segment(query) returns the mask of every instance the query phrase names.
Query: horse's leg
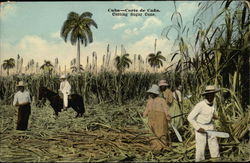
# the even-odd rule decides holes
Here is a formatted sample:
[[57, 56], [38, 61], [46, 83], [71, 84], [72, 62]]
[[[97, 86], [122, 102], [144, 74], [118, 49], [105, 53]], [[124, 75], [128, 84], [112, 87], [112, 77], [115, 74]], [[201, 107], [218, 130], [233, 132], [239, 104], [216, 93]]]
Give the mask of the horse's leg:
[[54, 112], [52, 116], [54, 119], [57, 119], [59, 116], [58, 112]]
[[83, 99], [80, 95], [77, 101], [78, 102], [77, 105], [79, 114], [80, 112], [80, 117], [82, 117], [85, 111], [85, 109]]
[[77, 113], [75, 117], [75, 118], [79, 117], [79, 113]]

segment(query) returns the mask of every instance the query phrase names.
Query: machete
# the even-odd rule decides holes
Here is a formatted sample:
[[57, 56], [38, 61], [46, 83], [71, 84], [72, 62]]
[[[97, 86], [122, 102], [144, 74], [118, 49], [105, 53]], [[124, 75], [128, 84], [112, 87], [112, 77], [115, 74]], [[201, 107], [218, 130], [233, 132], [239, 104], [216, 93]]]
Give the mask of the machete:
[[221, 132], [212, 130], [207, 130], [206, 132], [209, 136], [213, 136], [223, 138], [228, 138], [229, 136], [229, 134], [225, 132]]
[[179, 142], [183, 142], [183, 140], [179, 132], [172, 124], [171, 122], [170, 124], [174, 131], [179, 141]]

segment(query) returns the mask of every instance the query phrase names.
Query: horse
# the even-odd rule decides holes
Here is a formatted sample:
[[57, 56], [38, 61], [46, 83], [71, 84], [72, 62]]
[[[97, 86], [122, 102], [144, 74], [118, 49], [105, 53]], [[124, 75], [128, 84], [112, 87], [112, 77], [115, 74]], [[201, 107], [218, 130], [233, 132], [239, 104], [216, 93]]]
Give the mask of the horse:
[[[50, 105], [54, 110], [54, 112], [57, 118], [59, 116], [58, 113], [61, 112], [61, 111], [63, 107], [63, 99], [58, 95], [60, 94], [56, 93], [49, 89], [45, 87], [40, 87], [39, 90], [39, 95], [38, 100], [40, 101], [43, 99], [48, 99], [50, 103]], [[72, 107], [77, 113], [75, 117], [76, 118], [80, 116], [81, 117], [82, 117], [85, 111], [84, 102], [83, 103], [83, 98], [81, 95], [75, 94], [71, 94], [68, 103], [68, 107]]]

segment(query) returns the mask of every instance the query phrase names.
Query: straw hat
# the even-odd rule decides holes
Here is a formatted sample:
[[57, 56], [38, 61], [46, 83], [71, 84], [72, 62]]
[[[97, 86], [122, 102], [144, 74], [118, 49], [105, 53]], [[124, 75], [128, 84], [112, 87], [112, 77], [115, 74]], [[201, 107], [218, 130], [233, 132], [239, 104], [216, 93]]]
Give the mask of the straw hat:
[[149, 93], [153, 93], [159, 95], [160, 94], [159, 90], [159, 86], [155, 84], [153, 84], [151, 88], [148, 90], [146, 91]]
[[220, 89], [216, 89], [216, 87], [212, 85], [208, 85], [203, 93], [201, 93], [201, 95], [210, 94], [211, 93], [215, 93], [219, 92]]
[[24, 88], [25, 85], [23, 81], [19, 81], [17, 85], [15, 86], [19, 87], [23, 86]]
[[165, 81], [167, 80], [160, 80], [158, 84], [160, 86], [169, 86], [169, 84]]
[[66, 75], [61, 75], [60, 79], [66, 79]]

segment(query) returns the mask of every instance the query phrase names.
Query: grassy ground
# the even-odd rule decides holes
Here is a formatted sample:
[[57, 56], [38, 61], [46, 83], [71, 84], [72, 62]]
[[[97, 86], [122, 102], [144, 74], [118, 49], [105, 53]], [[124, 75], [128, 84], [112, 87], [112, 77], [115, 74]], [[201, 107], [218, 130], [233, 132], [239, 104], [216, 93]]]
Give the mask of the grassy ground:
[[[98, 162], [107, 161], [186, 161], [194, 161], [194, 154], [195, 150], [193, 141], [189, 144], [175, 142], [173, 138], [172, 148], [161, 153], [155, 153], [149, 150], [149, 133], [138, 113], [143, 111], [143, 102], [136, 102], [120, 106], [104, 104], [87, 106], [85, 115], [81, 118], [74, 118], [75, 112], [71, 109], [61, 112], [58, 119], [53, 119], [53, 110], [47, 105], [42, 108], [32, 107], [32, 113], [30, 118], [28, 131], [15, 131], [17, 114], [17, 108], [10, 106], [0, 106], [1, 123], [0, 156], [0, 161], [6, 162], [35, 161], [33, 162], [66, 161]], [[229, 151], [234, 148], [229, 148], [225, 145], [221, 146], [222, 154], [221, 161], [245, 161], [249, 160], [249, 144], [240, 143], [242, 152], [238, 152]], [[209, 154], [205, 157], [209, 158]]]

